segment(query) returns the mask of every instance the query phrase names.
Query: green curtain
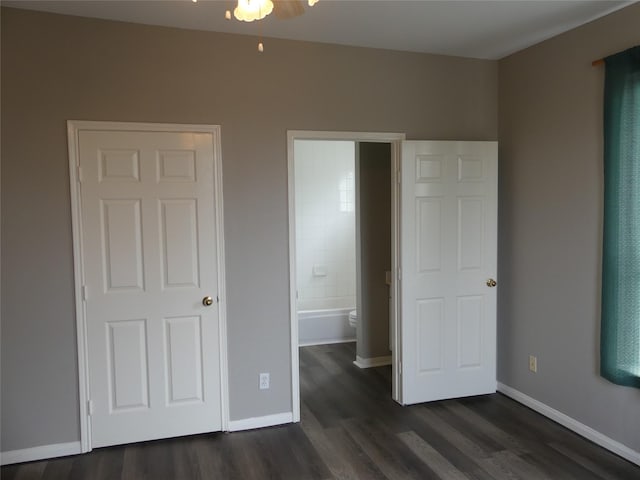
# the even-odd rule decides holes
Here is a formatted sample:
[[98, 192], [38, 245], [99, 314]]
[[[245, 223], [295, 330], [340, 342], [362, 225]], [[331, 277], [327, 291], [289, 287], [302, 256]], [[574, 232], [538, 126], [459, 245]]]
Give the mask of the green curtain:
[[606, 58], [605, 64], [604, 123], [604, 231], [602, 285], [601, 348], [601, 376], [617, 384], [640, 388], [640, 45]]

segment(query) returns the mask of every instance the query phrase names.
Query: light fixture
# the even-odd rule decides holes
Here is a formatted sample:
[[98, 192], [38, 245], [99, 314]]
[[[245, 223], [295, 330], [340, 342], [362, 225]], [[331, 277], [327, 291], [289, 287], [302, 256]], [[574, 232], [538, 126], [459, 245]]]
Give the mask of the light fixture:
[[[263, 19], [274, 11], [279, 18], [285, 19], [295, 17], [304, 13], [304, 8], [301, 0], [236, 0], [237, 5], [233, 11], [233, 16], [238, 20], [247, 22], [251, 22]], [[320, 1], [318, 0], [306, 0], [310, 8]], [[230, 9], [225, 12], [225, 18], [230, 19], [231, 15]]]
[[[304, 13], [304, 8], [302, 4], [302, 0], [236, 0], [236, 6], [233, 11], [233, 17], [240, 21], [251, 22], [263, 19], [270, 14], [275, 11], [277, 17], [281, 19], [293, 18]], [[318, 0], [306, 0], [310, 8], [320, 1]], [[225, 10], [225, 18], [230, 21], [232, 17], [230, 10]], [[258, 45], [259, 52], [263, 52], [264, 47], [261, 40]], [[198, 0], [191, 0], [195, 3]]]
[[274, 7], [272, 0], [238, 0], [236, 8], [234, 10], [234, 17], [238, 20], [247, 22], [251, 22], [256, 20], [260, 20], [264, 18], [272, 12]]

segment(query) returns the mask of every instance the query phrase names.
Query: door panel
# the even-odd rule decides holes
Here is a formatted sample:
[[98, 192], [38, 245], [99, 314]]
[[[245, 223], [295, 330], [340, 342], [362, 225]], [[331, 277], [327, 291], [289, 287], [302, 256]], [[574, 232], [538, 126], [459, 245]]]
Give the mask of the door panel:
[[201, 328], [201, 318], [196, 316], [190, 317], [164, 318], [167, 358], [167, 405], [174, 405], [187, 402], [202, 402], [202, 354], [200, 346], [202, 341]]
[[496, 386], [495, 360], [496, 289], [487, 286], [487, 279], [496, 277], [497, 215], [497, 144], [493, 142], [463, 142], [413, 141], [402, 144], [401, 242], [402, 368], [402, 403], [407, 404], [495, 392]]
[[195, 200], [171, 199], [169, 200], [160, 200], [160, 210], [162, 257], [163, 289], [186, 287], [199, 287], [199, 264], [197, 242], [198, 238], [197, 209]]
[[146, 319], [134, 319], [136, 320], [112, 321], [106, 322], [108, 349], [107, 353], [109, 396], [109, 411], [114, 412], [135, 409], [145, 409], [149, 407], [148, 396], [148, 385], [147, 350]]
[[111, 199], [107, 200], [101, 199], [101, 204], [103, 243], [102, 259], [105, 276], [105, 291], [109, 292], [129, 290], [144, 290], [143, 271], [143, 256], [141, 214], [140, 199]]
[[206, 295], [216, 298], [218, 286], [214, 181], [214, 139], [211, 133], [110, 131], [82, 130], [78, 138], [81, 180], [82, 237], [89, 374], [89, 387], [93, 410], [90, 418], [93, 447], [221, 430], [219, 314], [217, 303], [206, 307], [201, 301]]

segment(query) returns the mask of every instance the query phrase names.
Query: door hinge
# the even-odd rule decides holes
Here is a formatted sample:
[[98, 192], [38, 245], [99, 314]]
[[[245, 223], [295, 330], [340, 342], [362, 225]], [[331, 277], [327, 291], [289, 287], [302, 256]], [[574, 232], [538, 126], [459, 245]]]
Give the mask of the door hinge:
[[82, 288], [82, 299], [83, 301], [87, 301], [88, 297], [88, 289], [86, 285], [83, 285]]
[[399, 267], [397, 270], [397, 279], [400, 281], [402, 278], [401, 270]]
[[398, 361], [398, 371], [399, 375], [402, 375], [402, 361]]
[[219, 296], [216, 296], [216, 303], [220, 303]]
[[83, 172], [81, 167], [79, 165], [77, 168], [77, 181], [80, 183], [84, 182], [83, 181]]
[[89, 415], [93, 415], [94, 411], [94, 404], [93, 400], [88, 400], [87, 403], [87, 407], [88, 413]]

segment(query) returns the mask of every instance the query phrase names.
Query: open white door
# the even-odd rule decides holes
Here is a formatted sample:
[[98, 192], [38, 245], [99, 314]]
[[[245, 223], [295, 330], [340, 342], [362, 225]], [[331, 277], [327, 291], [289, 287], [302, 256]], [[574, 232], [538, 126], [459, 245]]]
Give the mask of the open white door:
[[419, 141], [402, 142], [401, 217], [401, 285], [402, 404], [408, 404], [496, 392], [496, 293], [495, 282], [497, 270], [497, 142]]
[[95, 447], [221, 430], [221, 317], [217, 298], [220, 284], [217, 229], [220, 224], [216, 206], [216, 136], [214, 132], [146, 131], [102, 131], [87, 129], [78, 131], [78, 168], [81, 220], [81, 248], [88, 373], [91, 447]]

